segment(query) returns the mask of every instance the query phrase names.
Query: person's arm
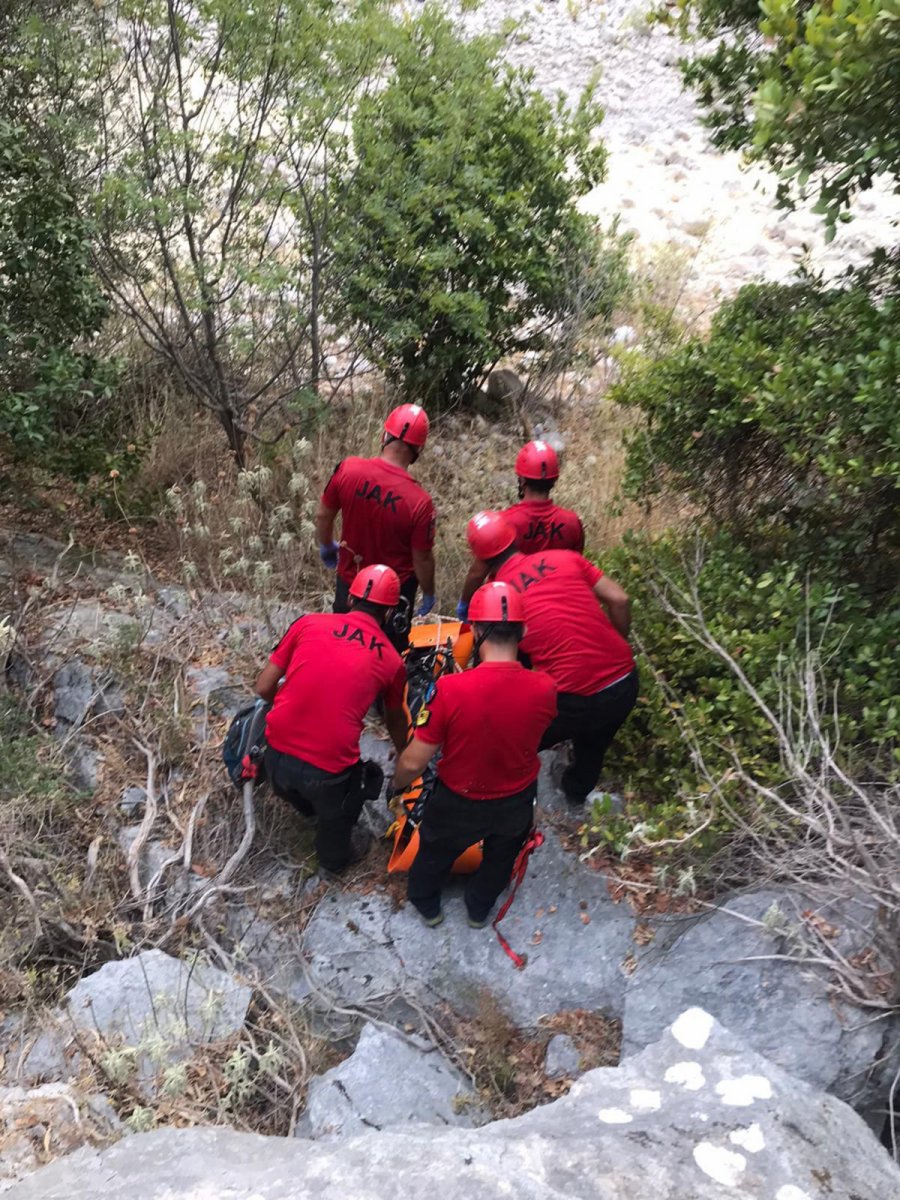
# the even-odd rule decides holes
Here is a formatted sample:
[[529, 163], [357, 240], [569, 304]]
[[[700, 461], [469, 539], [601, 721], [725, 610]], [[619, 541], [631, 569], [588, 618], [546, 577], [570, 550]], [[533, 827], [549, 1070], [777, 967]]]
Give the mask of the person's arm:
[[631, 622], [630, 603], [628, 595], [621, 587], [604, 574], [594, 585], [594, 591], [606, 611], [613, 626], [623, 637], [627, 638]]
[[277, 692], [278, 686], [283, 674], [282, 668], [270, 661], [261, 671], [256, 682], [255, 689], [258, 696], [268, 703], [273, 701]]
[[460, 594], [460, 601], [467, 605], [476, 591], [486, 580], [488, 573], [488, 565], [484, 561], [473, 558], [463, 584]]
[[401, 707], [385, 708], [384, 719], [385, 725], [398, 755], [402, 754], [407, 744], [409, 737], [408, 715], [405, 707], [401, 703]]
[[414, 737], [399, 756], [393, 779], [393, 784], [395, 791], [403, 791], [416, 779], [421, 775], [439, 748], [439, 745]]
[[327, 506], [324, 500], [320, 500], [315, 517], [315, 532], [320, 545], [327, 545], [332, 543], [334, 539], [334, 526], [338, 511]]
[[435, 563], [432, 549], [422, 550], [412, 547], [412, 556], [414, 572], [423, 596], [435, 596]]

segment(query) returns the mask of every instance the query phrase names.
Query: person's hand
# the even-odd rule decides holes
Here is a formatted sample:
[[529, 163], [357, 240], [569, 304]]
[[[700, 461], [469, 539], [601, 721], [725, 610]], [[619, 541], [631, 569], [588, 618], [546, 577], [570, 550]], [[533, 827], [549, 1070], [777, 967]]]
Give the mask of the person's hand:
[[435, 595], [431, 594], [423, 594], [421, 603], [417, 611], [416, 616], [423, 617], [429, 614], [435, 606]]
[[333, 541], [329, 544], [323, 544], [319, 546], [319, 555], [321, 560], [325, 567], [331, 570], [337, 569], [338, 557], [340, 548], [339, 544]]
[[402, 789], [396, 789], [394, 785], [393, 776], [387, 778], [385, 791], [387, 808], [398, 815], [402, 806], [401, 802], [403, 793]]
[[469, 602], [464, 600], [460, 599], [456, 607], [456, 614], [458, 619], [463, 622], [468, 619]]

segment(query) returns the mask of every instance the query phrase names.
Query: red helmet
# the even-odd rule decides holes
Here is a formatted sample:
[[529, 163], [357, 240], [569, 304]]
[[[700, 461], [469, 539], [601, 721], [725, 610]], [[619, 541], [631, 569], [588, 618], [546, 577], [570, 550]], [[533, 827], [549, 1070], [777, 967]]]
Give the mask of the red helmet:
[[515, 528], [502, 514], [491, 510], [485, 510], [475, 515], [469, 522], [467, 528], [467, 540], [473, 555], [480, 560], [488, 560], [500, 554], [514, 543], [516, 536]]
[[559, 476], [559, 463], [557, 453], [546, 441], [537, 440], [528, 443], [520, 451], [516, 459], [515, 470], [517, 477], [527, 480], [544, 481], [556, 480]]
[[387, 434], [408, 444], [420, 448], [424, 446], [428, 436], [430, 425], [427, 415], [420, 405], [407, 403], [394, 408], [389, 414], [385, 422], [384, 429]]
[[494, 581], [484, 585], [477, 590], [471, 600], [468, 613], [468, 621], [479, 623], [494, 623], [499, 622], [522, 623], [525, 619], [524, 603], [521, 594], [506, 582]]
[[361, 569], [354, 579], [349, 589], [349, 594], [353, 597], [390, 608], [398, 605], [400, 594], [400, 586], [399, 577], [393, 569], [383, 564], [374, 564]]

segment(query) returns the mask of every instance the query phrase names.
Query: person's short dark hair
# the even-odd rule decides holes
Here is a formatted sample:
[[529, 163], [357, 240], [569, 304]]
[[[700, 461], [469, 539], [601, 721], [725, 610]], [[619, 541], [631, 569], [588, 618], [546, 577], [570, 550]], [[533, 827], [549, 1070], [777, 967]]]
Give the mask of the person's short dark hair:
[[557, 480], [547, 480], [529, 479], [522, 481], [523, 487], [527, 486], [530, 490], [548, 497]]
[[351, 596], [348, 602], [349, 610], [363, 612], [371, 615], [383, 625], [389, 611], [385, 606], [361, 599], [357, 597]]
[[522, 623], [514, 622], [476, 622], [474, 626], [476, 637], [496, 644], [515, 645], [521, 641], [524, 633], [524, 627]]

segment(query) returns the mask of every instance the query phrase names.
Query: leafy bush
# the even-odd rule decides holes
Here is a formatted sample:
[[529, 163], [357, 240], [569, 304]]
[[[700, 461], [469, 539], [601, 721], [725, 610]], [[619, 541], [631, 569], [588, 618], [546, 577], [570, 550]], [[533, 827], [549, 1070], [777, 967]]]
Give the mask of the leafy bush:
[[[752, 158], [765, 160], [780, 173], [779, 200], [787, 207], [805, 198], [811, 179], [830, 237], [855, 193], [870, 187], [876, 175], [890, 178], [896, 188], [900, 174], [900, 145], [896, 133], [896, 98], [900, 90], [900, 11], [895, 0], [819, 4], [804, 0], [739, 0], [678, 0], [683, 32], [696, 20], [701, 36], [722, 38], [715, 47], [683, 65], [686, 82], [696, 89], [717, 146], [746, 150]], [[671, 19], [670, 10], [663, 10], [664, 19]]]
[[[648, 823], [650, 839], [678, 837], [695, 827], [710, 787], [694, 761], [686, 731], [701, 744], [707, 767], [719, 778], [727, 775], [737, 755], [744, 769], [763, 785], [785, 784], [779, 749], [771, 728], [732, 670], [698, 638], [698, 610], [710, 634], [733, 656], [759, 693], [776, 713], [798, 704], [796, 667], [812, 649], [830, 684], [841, 733], [840, 754], [846, 766], [888, 775], [900, 771], [900, 707], [896, 686], [896, 657], [900, 628], [900, 610], [878, 606], [858, 585], [825, 572], [815, 579], [791, 561], [771, 560], [763, 568], [746, 546], [725, 531], [690, 541], [674, 535], [657, 541], [633, 537], [603, 558], [604, 567], [632, 596], [635, 638], [643, 651], [640, 699], [618, 738], [610, 765], [634, 794], [627, 820], [604, 817], [596, 832], [621, 847], [636, 819]], [[713, 847], [730, 824], [722, 812], [695, 846]], [[730, 793], [739, 804], [742, 798], [736, 781]], [[684, 625], [673, 619], [672, 609], [687, 616]]]
[[47, 76], [52, 76], [61, 94], [74, 85], [63, 64], [56, 59], [44, 35], [55, 17], [24, 3], [12, 3], [0, 17], [0, 343], [0, 434], [17, 457], [57, 466], [82, 477], [104, 463], [102, 444], [109, 432], [116, 365], [99, 357], [92, 344], [107, 315], [108, 305], [92, 267], [91, 230], [79, 211], [77, 189], [71, 183], [77, 158], [78, 123], [64, 120], [48, 97]]
[[900, 492], [900, 405], [896, 404], [900, 369], [900, 279], [895, 261], [885, 260], [867, 272], [852, 275], [840, 286], [828, 288], [811, 279], [793, 285], [765, 284], [748, 286], [718, 311], [708, 339], [693, 339], [659, 361], [637, 365], [614, 392], [620, 403], [642, 410], [648, 421], [630, 438], [626, 490], [633, 498], [646, 498], [670, 488], [684, 494], [714, 522], [724, 524], [765, 551], [809, 565], [827, 555], [855, 578], [886, 586], [895, 575], [898, 544], [896, 515]]
[[[510, 351], [540, 344], [542, 334], [565, 314], [574, 274], [597, 271], [596, 260], [622, 251], [597, 237], [592, 221], [576, 210], [575, 201], [604, 176], [605, 152], [592, 136], [603, 115], [588, 89], [574, 113], [532, 91], [530, 76], [499, 66], [500, 39], [485, 36], [465, 41], [438, 8], [429, 5], [400, 31], [392, 53], [393, 71], [386, 86], [361, 100], [352, 126], [358, 164], [345, 196], [346, 227], [337, 248], [346, 306], [369, 354], [415, 397], [440, 401], [464, 399], [491, 365]], [[622, 273], [609, 269], [610, 286], [595, 296], [596, 313], [609, 314]]]

